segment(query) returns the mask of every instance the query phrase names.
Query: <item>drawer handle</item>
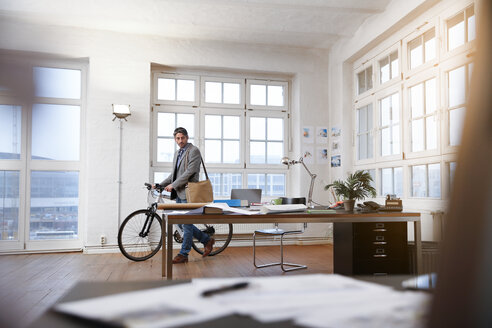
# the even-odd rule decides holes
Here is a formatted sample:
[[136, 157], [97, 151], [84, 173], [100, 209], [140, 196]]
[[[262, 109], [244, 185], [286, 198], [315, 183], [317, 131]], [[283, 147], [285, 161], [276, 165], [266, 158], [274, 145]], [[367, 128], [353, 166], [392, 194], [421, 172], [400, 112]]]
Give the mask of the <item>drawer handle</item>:
[[378, 258], [384, 258], [388, 256], [385, 254], [374, 254], [373, 257]]
[[373, 229], [374, 232], [385, 232], [388, 230], [384, 229]]
[[378, 245], [385, 245], [388, 243], [384, 241], [376, 241], [374, 242], [373, 243], [373, 244]]

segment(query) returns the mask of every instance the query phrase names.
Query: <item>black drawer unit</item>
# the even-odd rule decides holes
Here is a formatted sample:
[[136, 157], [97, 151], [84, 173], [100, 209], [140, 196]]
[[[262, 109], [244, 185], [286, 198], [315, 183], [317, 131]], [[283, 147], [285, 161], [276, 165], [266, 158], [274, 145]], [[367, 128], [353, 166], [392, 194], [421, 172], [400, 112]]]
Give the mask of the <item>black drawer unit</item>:
[[410, 274], [408, 245], [407, 236], [407, 222], [369, 222], [367, 223], [334, 223], [334, 273], [346, 275], [400, 274]]

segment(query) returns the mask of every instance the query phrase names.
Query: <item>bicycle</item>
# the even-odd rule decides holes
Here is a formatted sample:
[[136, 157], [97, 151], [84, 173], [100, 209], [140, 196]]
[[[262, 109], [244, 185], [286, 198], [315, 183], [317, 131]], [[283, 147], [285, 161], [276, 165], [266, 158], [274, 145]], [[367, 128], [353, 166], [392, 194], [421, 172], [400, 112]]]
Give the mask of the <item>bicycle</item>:
[[[121, 252], [125, 257], [133, 261], [143, 261], [152, 257], [159, 251], [162, 246], [163, 241], [162, 234], [162, 219], [157, 213], [158, 203], [162, 203], [166, 196], [163, 195], [164, 187], [156, 183], [153, 189], [151, 184], [145, 182], [145, 187], [148, 191], [147, 201], [149, 205], [146, 209], [142, 209], [135, 211], [126, 217], [118, 231], [118, 245]], [[233, 228], [232, 224], [196, 224], [197, 228], [206, 233], [215, 240], [214, 248], [208, 256], [213, 256], [222, 252], [229, 244], [232, 238]], [[183, 243], [183, 231], [178, 226], [173, 235], [173, 239], [179, 243]], [[200, 254], [203, 254], [203, 249], [197, 245], [197, 241], [193, 238], [192, 248]]]

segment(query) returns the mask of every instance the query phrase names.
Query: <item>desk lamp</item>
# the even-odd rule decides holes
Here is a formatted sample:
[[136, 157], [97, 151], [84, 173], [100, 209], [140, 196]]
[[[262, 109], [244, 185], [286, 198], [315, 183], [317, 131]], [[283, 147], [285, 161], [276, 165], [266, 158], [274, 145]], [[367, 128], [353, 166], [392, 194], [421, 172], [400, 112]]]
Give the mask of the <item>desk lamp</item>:
[[299, 164], [299, 163], [303, 165], [305, 169], [308, 173], [311, 178], [310, 186], [308, 196], [307, 206], [310, 208], [314, 208], [314, 203], [312, 199], [312, 195], [314, 186], [314, 182], [317, 175], [310, 172], [310, 171], [306, 165], [303, 160], [304, 157], [310, 155], [310, 153], [306, 152], [303, 156], [298, 159], [300, 160], [291, 160], [287, 157], [283, 157], [281, 161], [281, 163], [288, 166], [288, 167], [292, 165]]

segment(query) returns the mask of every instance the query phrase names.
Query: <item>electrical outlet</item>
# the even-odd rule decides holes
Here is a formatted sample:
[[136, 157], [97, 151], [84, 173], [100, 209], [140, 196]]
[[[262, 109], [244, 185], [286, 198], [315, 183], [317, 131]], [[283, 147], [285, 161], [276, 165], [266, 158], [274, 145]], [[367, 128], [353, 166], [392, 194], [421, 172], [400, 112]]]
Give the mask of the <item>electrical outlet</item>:
[[100, 238], [100, 243], [102, 244], [104, 244], [108, 241], [107, 240], [105, 235], [101, 235]]

